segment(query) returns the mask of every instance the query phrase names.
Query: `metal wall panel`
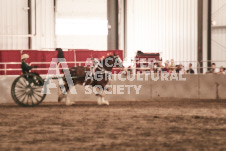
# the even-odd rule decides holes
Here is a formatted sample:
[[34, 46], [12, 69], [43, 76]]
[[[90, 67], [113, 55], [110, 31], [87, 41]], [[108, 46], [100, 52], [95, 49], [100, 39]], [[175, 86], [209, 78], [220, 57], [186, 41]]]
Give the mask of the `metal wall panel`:
[[[36, 37], [35, 35], [32, 39], [32, 49], [39, 49], [50, 50], [50, 49], [54, 50], [55, 46], [55, 24], [54, 5], [54, 0], [36, 0], [36, 24], [33, 16], [32, 23], [33, 23], [32, 27], [32, 31], [35, 32], [35, 27], [36, 29]], [[32, 5], [34, 11], [32, 13], [34, 17], [35, 11], [35, 4], [34, 6], [35, 0], [32, 0], [33, 4]]]
[[215, 62], [218, 67], [222, 66], [226, 67], [226, 0], [212, 0], [212, 24], [213, 22], [212, 29], [212, 61]]
[[[28, 38], [28, 0], [0, 0], [0, 49], [29, 49]], [[32, 5], [31, 9], [32, 15], [32, 32], [30, 36], [31, 38], [31, 49], [36, 49], [53, 48], [55, 47], [54, 42], [55, 42], [54, 35], [55, 37], [54, 10], [54, 5], [53, 0], [30, 0]], [[36, 2], [36, 7], [35, 5]]]
[[127, 50], [128, 54], [127, 57], [133, 57], [137, 50], [141, 50], [145, 52], [162, 52], [162, 60], [168, 60], [172, 58], [176, 61], [197, 61], [197, 0], [128, 0], [127, 3]]
[[28, 49], [28, 39], [27, 37], [23, 37], [20, 35], [27, 35], [28, 33], [28, 10], [26, 9], [28, 5], [28, 1], [26, 0], [0, 0], [0, 49]]

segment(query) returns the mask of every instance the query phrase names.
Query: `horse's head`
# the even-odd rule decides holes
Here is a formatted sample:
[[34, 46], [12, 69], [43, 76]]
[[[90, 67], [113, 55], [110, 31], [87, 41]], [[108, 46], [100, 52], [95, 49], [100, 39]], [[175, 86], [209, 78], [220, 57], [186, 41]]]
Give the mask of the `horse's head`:
[[122, 59], [119, 57], [119, 55], [114, 54], [113, 58], [114, 56], [114, 66], [118, 68], [124, 68]]
[[122, 68], [123, 68], [123, 63], [120, 57], [119, 56], [114, 54], [115, 55], [111, 55], [107, 57], [104, 59], [103, 59], [102, 63], [104, 68], [108, 71], [111, 71], [113, 67]]

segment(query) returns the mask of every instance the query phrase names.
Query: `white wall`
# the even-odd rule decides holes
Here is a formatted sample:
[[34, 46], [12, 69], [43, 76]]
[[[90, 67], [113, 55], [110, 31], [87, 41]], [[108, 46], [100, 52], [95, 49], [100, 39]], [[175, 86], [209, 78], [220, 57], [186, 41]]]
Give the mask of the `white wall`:
[[0, 49], [28, 49], [28, 39], [27, 37], [23, 37], [20, 35], [27, 35], [28, 33], [28, 12], [26, 8], [28, 5], [27, 0], [0, 0]]
[[[216, 64], [218, 67], [222, 66], [226, 67], [226, 0], [212, 0], [212, 21], [215, 21], [216, 23], [216, 24], [212, 26], [212, 60], [216, 62]], [[223, 61], [225, 62], [222, 62]]]
[[[28, 0], [0, 0], [0, 49], [28, 49], [28, 8]], [[55, 46], [54, 33], [55, 35], [54, 28], [54, 7], [53, 0], [30, 0], [32, 4], [31, 10], [32, 12], [32, 32], [30, 36], [32, 43], [32, 49], [54, 48]], [[35, 2], [36, 4], [36, 11], [35, 8]], [[36, 20], [34, 19], [36, 15]], [[34, 30], [36, 26], [36, 31]]]
[[[168, 60], [172, 58], [177, 61], [197, 61], [197, 0], [127, 0], [127, 17], [128, 15], [127, 24], [127, 52], [127, 56], [133, 56], [137, 50], [141, 50], [145, 52], [162, 52], [162, 56], [163, 60]], [[195, 64], [192, 66], [196, 66]]]
[[54, 0], [37, 0], [32, 0], [32, 4], [33, 10], [34, 10], [35, 4], [34, 6], [35, 1], [36, 1], [36, 24], [35, 22], [34, 15], [35, 17], [35, 12], [33, 11], [32, 14], [33, 15], [32, 22], [33, 23], [32, 28], [34, 34], [35, 31], [35, 24], [36, 26], [36, 36], [32, 37], [32, 49], [36, 49], [40, 50], [41, 49], [45, 49], [50, 50], [50, 48], [54, 50], [55, 46], [55, 24], [54, 5]]
[[124, 13], [124, 6], [125, 8], [124, 4], [124, 0], [118, 0], [118, 42], [119, 46], [118, 46], [120, 50], [124, 50], [125, 46], [124, 39], [125, 41], [124, 37], [125, 39], [124, 35], [125, 37], [124, 32], [125, 32], [124, 29], [125, 24], [124, 19], [125, 14]]
[[[57, 47], [66, 48], [88, 49], [107, 50], [107, 0], [57, 0], [57, 8], [56, 19], [57, 23], [56, 26], [57, 36], [56, 34]], [[98, 24], [103, 21], [105, 24]], [[106, 31], [106, 34], [101, 32]]]

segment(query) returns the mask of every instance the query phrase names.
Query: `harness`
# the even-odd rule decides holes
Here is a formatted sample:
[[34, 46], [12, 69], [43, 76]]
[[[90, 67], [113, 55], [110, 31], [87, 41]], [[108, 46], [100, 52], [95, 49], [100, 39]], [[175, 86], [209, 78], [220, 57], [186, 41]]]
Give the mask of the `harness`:
[[[106, 75], [109, 80], [110, 78], [112, 73], [110, 72], [112, 71], [107, 71], [100, 62], [99, 60], [94, 58], [93, 60], [94, 66], [90, 68], [91, 70], [91, 72], [89, 72], [89, 75], [87, 79], [86, 80], [86, 81], [96, 76], [97, 72], [99, 73], [97, 74]], [[98, 68], [100, 71], [97, 71]]]

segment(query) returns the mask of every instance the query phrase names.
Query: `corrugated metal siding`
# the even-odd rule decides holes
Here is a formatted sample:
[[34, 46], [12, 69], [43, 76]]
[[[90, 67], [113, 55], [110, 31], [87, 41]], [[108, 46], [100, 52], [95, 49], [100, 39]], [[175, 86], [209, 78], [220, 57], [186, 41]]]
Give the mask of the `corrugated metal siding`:
[[8, 35], [27, 35], [28, 33], [28, 11], [25, 9], [28, 5], [27, 0], [0, 0], [0, 49], [28, 49], [28, 38], [25, 37], [11, 36]]
[[124, 14], [125, 16], [124, 11], [124, 0], [118, 0], [118, 8], [119, 6], [118, 11], [118, 38], [119, 46], [118, 46], [120, 50], [124, 50], [125, 46], [123, 45], [125, 44], [124, 41], [125, 40], [124, 37], [124, 24], [125, 26], [124, 19]]
[[[0, 0], [0, 49], [28, 49], [28, 37], [25, 37], [25, 35], [28, 35], [28, 0]], [[32, 49], [55, 48], [54, 42], [55, 42], [54, 36], [55, 36], [54, 26], [55, 28], [54, 21], [54, 7], [53, 0], [31, 0], [32, 4], [32, 34], [35, 34], [35, 25], [37, 30], [35, 36], [31, 38], [32, 42]], [[35, 1], [36, 3], [36, 13], [37, 17], [35, 23]], [[10, 35], [12, 36], [5, 36]], [[17, 36], [22, 35], [24, 36]]]
[[[49, 50], [49, 48], [55, 48], [55, 27], [54, 8], [54, 0], [36, 0], [36, 12], [37, 16], [36, 21], [36, 36], [32, 38], [32, 49], [45, 49]], [[33, 32], [34, 31], [35, 25], [33, 25]], [[33, 22], [35, 22], [34, 19]], [[32, 6], [34, 7], [34, 5]]]
[[172, 58], [177, 61], [197, 61], [197, 0], [128, 0], [127, 11], [127, 45], [128, 57], [133, 56], [137, 50], [141, 50], [145, 52], [162, 52], [162, 56], [163, 60], [168, 60]]
[[[226, 67], [226, 0], [213, 0], [212, 3], [212, 21], [216, 21], [216, 25], [213, 25], [212, 30], [212, 60], [215, 61], [217, 66], [222, 66]], [[222, 62], [220, 61], [224, 61], [225, 62]], [[220, 26], [222, 27], [219, 27]]]

